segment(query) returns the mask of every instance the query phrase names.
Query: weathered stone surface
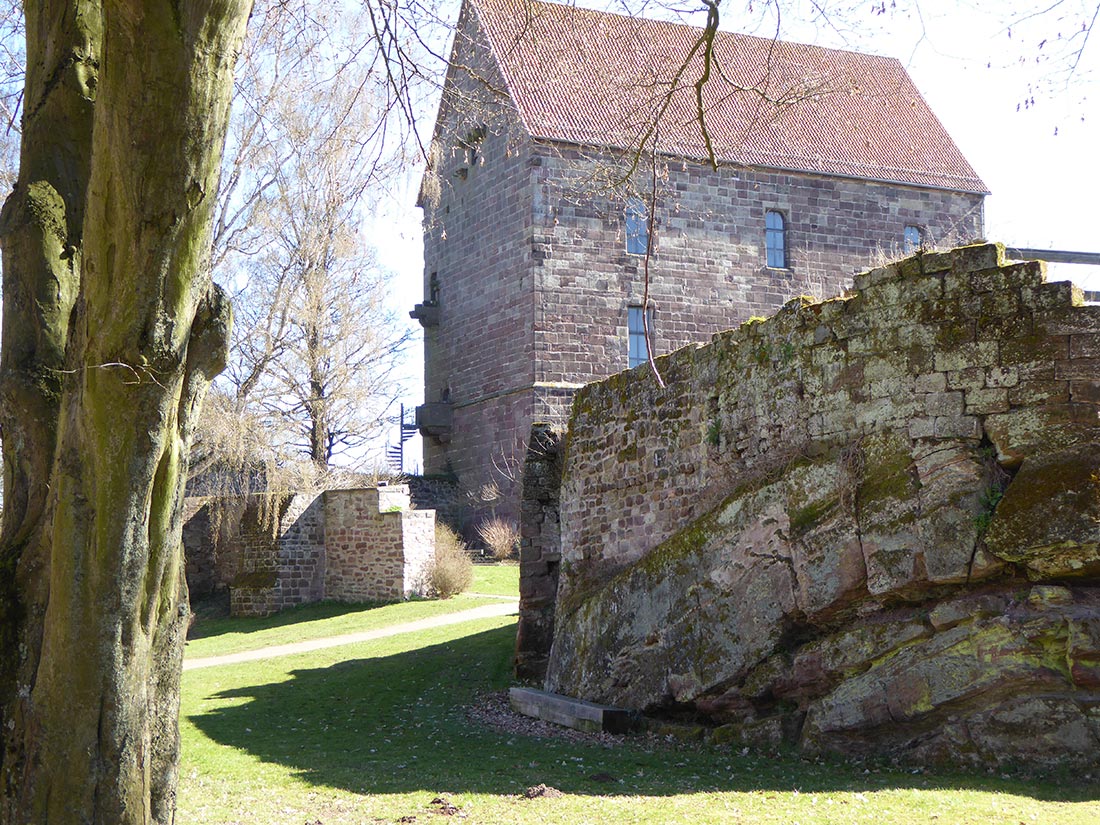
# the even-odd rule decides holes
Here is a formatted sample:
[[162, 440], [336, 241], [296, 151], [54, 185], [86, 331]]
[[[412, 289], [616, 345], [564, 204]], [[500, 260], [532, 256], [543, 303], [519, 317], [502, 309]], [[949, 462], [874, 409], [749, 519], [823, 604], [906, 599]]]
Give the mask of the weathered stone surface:
[[1100, 453], [1093, 444], [1091, 448], [1077, 449], [1033, 456], [1025, 461], [997, 507], [986, 537], [987, 548], [1003, 560], [1022, 563], [1032, 579], [1100, 575], [1100, 522], [1096, 516], [1100, 507]]
[[635, 726], [636, 714], [620, 708], [609, 707], [529, 688], [513, 687], [509, 693], [510, 705], [519, 713], [559, 724], [582, 731], [595, 732], [627, 733]]
[[549, 424], [537, 423], [532, 427], [522, 476], [520, 510], [521, 515], [520, 572], [520, 605], [514, 661], [514, 672], [518, 679], [539, 682], [544, 678], [553, 636], [555, 601], [557, 591], [561, 553], [558, 517], [562, 467], [562, 445], [559, 434]]
[[856, 278], [863, 292], [823, 304], [789, 303], [771, 320], [747, 324], [658, 362], [668, 386], [660, 390], [647, 374], [623, 374], [583, 389], [574, 407], [560, 494], [561, 575], [547, 687], [555, 692], [711, 725], [716, 740], [774, 745], [969, 763], [1100, 764], [1100, 376], [1094, 352], [1100, 313], [1073, 303], [1073, 290], [1041, 283], [1042, 267], [1032, 264], [1000, 266], [1001, 250], [988, 245], [939, 254], [928, 268], [917, 258]]
[[227, 498], [221, 502], [221, 527], [214, 536], [209, 528], [210, 499], [191, 499], [188, 509], [197, 525], [183, 534], [190, 569], [209, 570], [207, 593], [219, 583], [229, 588], [231, 613], [236, 616], [264, 616], [291, 606], [327, 599], [351, 602], [400, 600], [411, 594], [423, 595], [427, 589], [427, 572], [435, 552], [435, 515], [433, 510], [411, 510], [408, 488], [403, 484], [294, 494], [282, 497], [263, 494]]

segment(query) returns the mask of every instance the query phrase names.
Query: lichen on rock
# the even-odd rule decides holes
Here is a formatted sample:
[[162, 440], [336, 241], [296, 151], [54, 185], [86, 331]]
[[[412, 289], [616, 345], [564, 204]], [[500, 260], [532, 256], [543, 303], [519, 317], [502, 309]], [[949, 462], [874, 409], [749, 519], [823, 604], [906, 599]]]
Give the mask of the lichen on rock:
[[692, 719], [718, 741], [794, 745], [808, 752], [835, 751], [966, 763], [1100, 764], [1100, 444], [1100, 382], [1090, 348], [1100, 337], [1100, 313], [1074, 303], [1072, 290], [1045, 284], [1038, 264], [1005, 264], [1002, 247], [990, 244], [916, 256], [855, 278], [858, 291], [841, 302], [790, 301], [777, 316], [715, 337], [712, 344], [669, 356], [664, 390], [644, 376], [622, 374], [582, 389], [574, 407], [560, 503], [562, 570], [547, 688], [668, 718]]

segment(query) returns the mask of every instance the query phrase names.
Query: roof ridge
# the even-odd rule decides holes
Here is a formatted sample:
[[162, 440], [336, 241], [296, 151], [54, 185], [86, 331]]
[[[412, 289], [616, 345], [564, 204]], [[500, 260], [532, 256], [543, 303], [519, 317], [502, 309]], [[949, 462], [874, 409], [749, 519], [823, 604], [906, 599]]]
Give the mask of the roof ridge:
[[[465, 0], [474, 6], [506, 3], [510, 2], [550, 8], [570, 14], [580, 14], [597, 17], [609, 17], [631, 22], [682, 28], [702, 32], [704, 27], [691, 23], [660, 18], [637, 16], [615, 11], [595, 9], [570, 3], [559, 2], [555, 0]], [[775, 38], [732, 30], [719, 28], [717, 32], [718, 36], [728, 36], [736, 38], [743, 38], [764, 43], [778, 43], [788, 46], [802, 47], [824, 52], [891, 61], [901, 64], [899, 59], [890, 55], [819, 45], [800, 41]]]

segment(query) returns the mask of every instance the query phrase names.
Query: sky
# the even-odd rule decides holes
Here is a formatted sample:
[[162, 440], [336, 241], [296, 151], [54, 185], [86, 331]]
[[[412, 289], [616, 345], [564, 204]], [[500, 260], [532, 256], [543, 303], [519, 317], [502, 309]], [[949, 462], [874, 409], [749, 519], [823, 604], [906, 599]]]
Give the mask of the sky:
[[[986, 237], [1010, 246], [1100, 252], [1100, 159], [1100, 20], [1096, 20], [1097, 0], [1052, 0], [1039, 6], [1053, 10], [1029, 18], [1035, 5], [1015, 0], [986, 3], [983, 10], [964, 0], [940, 0], [865, 2], [842, 0], [850, 5], [823, 18], [813, 10], [829, 4], [819, 0], [785, 0], [779, 29], [783, 39], [894, 57], [903, 62], [920, 91], [992, 193], [986, 200]], [[420, 170], [414, 170], [403, 189], [379, 209], [370, 230], [378, 247], [381, 263], [395, 272], [392, 305], [403, 318], [422, 297], [423, 260], [419, 210], [415, 206]], [[775, 34], [776, 21], [767, 4], [755, 3], [752, 16], [735, 3], [723, 7], [723, 29], [767, 36]], [[422, 403], [422, 341], [416, 321], [408, 320], [419, 334], [408, 353], [403, 371], [406, 407]], [[1047, 280], [1071, 280], [1086, 289], [1100, 290], [1100, 267], [1062, 265], [1050, 267]], [[1073, 70], [1073, 48], [1084, 39], [1080, 29], [1092, 19], [1097, 27]], [[406, 444], [406, 472], [419, 470], [420, 443], [418, 438]], [[701, 13], [688, 21], [701, 25], [706, 21]], [[615, 9], [592, 0], [585, 5]]]

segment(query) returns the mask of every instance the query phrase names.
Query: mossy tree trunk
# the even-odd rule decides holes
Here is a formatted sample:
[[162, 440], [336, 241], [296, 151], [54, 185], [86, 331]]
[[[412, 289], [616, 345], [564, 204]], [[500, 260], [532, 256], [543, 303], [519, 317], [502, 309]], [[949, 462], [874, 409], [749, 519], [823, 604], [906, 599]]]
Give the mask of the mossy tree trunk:
[[174, 820], [178, 735], [178, 688], [187, 604], [180, 536], [180, 510], [190, 437], [203, 392], [224, 364], [230, 312], [223, 295], [210, 283], [205, 261], [235, 61], [252, 0], [26, 0], [27, 66], [20, 176], [0, 218], [4, 288], [0, 403], [6, 495], [0, 544], [0, 823], [165, 823]]

